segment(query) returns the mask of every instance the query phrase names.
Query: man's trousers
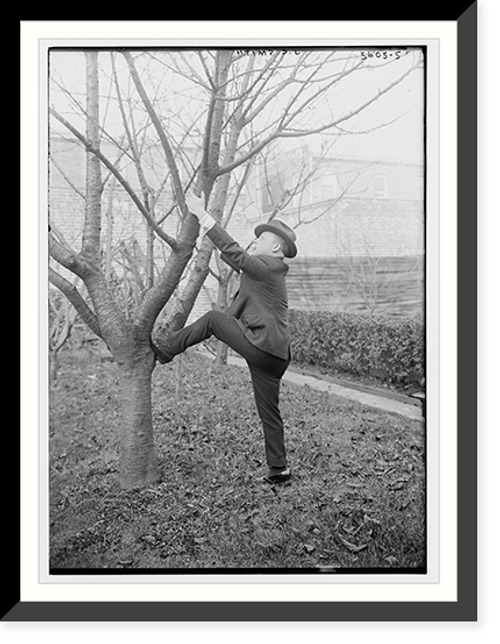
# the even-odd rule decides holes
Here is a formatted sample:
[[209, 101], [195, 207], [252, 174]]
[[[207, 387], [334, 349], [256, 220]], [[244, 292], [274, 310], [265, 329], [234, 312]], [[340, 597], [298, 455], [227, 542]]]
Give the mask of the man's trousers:
[[173, 356], [181, 353], [189, 347], [214, 336], [226, 344], [245, 359], [250, 371], [257, 408], [263, 426], [264, 432], [267, 463], [269, 467], [282, 468], [287, 466], [285, 448], [283, 423], [279, 407], [280, 382], [290, 362], [265, 352], [251, 344], [234, 318], [218, 311], [210, 311], [192, 324], [170, 335], [168, 343], [160, 348]]

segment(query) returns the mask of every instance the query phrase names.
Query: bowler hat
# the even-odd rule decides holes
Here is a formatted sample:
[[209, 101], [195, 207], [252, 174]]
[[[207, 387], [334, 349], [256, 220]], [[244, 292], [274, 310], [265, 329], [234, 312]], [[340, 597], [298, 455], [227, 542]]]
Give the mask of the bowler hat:
[[286, 224], [279, 220], [274, 219], [267, 223], [260, 224], [255, 228], [254, 233], [256, 237], [259, 237], [262, 233], [267, 231], [272, 232], [285, 240], [287, 247], [284, 251], [285, 256], [291, 258], [295, 257], [297, 254], [297, 248], [295, 243], [296, 239], [296, 233]]

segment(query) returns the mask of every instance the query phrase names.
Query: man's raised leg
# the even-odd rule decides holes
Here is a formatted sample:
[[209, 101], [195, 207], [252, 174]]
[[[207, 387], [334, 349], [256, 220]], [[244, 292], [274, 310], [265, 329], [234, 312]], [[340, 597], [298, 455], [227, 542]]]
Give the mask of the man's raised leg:
[[171, 334], [166, 343], [161, 345], [151, 340], [151, 346], [161, 364], [170, 362], [175, 356], [183, 352], [188, 348], [209, 338], [213, 335], [246, 358], [246, 354], [254, 348], [248, 342], [235, 319], [219, 311], [209, 311], [195, 322]]

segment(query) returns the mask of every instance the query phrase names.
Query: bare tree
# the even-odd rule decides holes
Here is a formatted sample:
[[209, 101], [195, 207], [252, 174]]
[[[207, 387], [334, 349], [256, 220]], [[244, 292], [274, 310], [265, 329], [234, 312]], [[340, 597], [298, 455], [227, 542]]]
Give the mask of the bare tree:
[[[49, 238], [50, 256], [55, 262], [81, 279], [88, 293], [87, 301], [60, 275], [51, 272], [51, 280], [68, 298], [91, 330], [105, 342], [115, 359], [121, 388], [122, 412], [120, 443], [120, 480], [125, 488], [147, 485], [159, 479], [159, 468], [154, 449], [151, 401], [151, 375], [155, 364], [148, 340], [165, 305], [178, 295], [166, 322], [169, 330], [180, 328], [185, 324], [208, 273], [213, 246], [207, 237], [202, 238], [195, 254], [199, 231], [197, 219], [187, 210], [184, 195], [188, 187], [205, 197], [206, 206], [216, 221], [224, 224], [232, 178], [238, 168], [242, 168], [278, 140], [296, 138], [337, 128], [363, 112], [400, 83], [420, 65], [419, 59], [412, 60], [386, 83], [356, 103], [339, 110], [326, 98], [340, 89], [341, 84], [367, 65], [359, 57], [331, 52], [271, 50], [261, 57], [251, 52], [224, 49], [215, 51], [142, 52], [121, 51], [136, 98], [135, 113], [141, 112], [160, 143], [174, 200], [171, 211], [178, 222], [174, 231], [166, 226], [170, 218], [156, 212], [155, 192], [142, 172], [136, 136], [122, 96], [116, 66], [112, 68], [117, 101], [125, 128], [122, 151], [132, 158], [142, 190], [137, 194], [120, 170], [101, 150], [101, 139], [105, 133], [100, 110], [98, 50], [86, 51], [86, 78], [85, 105], [79, 107], [84, 116], [85, 134], [52, 106], [49, 113], [79, 140], [86, 150], [85, 212], [80, 251], [76, 251], [65, 240], [63, 234], [52, 226]], [[154, 237], [168, 249], [167, 261], [157, 276], [151, 270], [133, 311], [126, 315], [107, 279], [101, 244], [103, 211], [103, 171], [111, 174], [125, 191], [150, 228], [150, 246]], [[169, 105], [173, 77], [182, 83], [183, 104], [176, 109]], [[146, 82], [152, 66], [161, 67], [164, 78], [153, 84]], [[201, 151], [201, 158], [196, 161], [186, 153], [188, 142]], [[180, 172], [183, 162], [190, 171], [186, 180]], [[184, 285], [179, 293], [179, 286], [184, 276]]]

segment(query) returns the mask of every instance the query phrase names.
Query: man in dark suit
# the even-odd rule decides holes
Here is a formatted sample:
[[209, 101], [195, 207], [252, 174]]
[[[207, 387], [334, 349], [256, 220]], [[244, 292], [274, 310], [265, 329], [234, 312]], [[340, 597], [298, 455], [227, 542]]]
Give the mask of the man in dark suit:
[[217, 311], [210, 311], [192, 324], [170, 335], [166, 344], [161, 346], [151, 339], [152, 348], [161, 363], [170, 362], [174, 357], [188, 348], [214, 335], [244, 358], [249, 366], [257, 408], [263, 425], [268, 472], [264, 479], [271, 484], [282, 483], [292, 478], [286, 457], [283, 423], [279, 406], [280, 382], [291, 360], [286, 277], [289, 267], [283, 260], [297, 255], [296, 236], [293, 230], [278, 219], [255, 227], [256, 238], [247, 252], [206, 212], [201, 198], [191, 195], [187, 199], [188, 208], [199, 220], [202, 228], [221, 253], [222, 259], [241, 274], [240, 287], [227, 314]]

